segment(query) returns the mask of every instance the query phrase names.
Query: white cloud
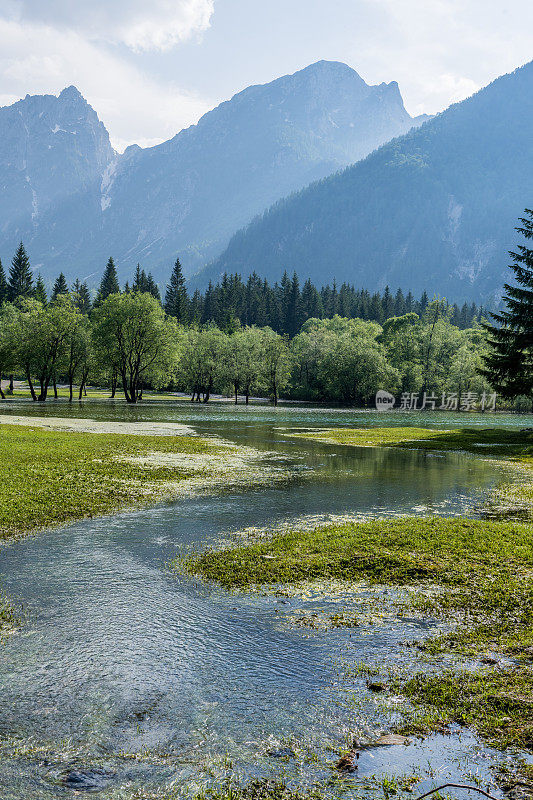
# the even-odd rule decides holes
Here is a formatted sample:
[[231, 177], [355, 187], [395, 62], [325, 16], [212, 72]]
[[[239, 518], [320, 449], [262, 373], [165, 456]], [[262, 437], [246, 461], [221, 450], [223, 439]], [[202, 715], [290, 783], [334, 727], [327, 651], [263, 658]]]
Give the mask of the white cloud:
[[0, 0], [0, 15], [5, 19], [33, 24], [43, 24], [54, 28], [71, 30], [90, 39], [124, 44], [134, 50], [166, 50], [198, 33], [208, 29], [214, 9], [214, 0], [135, 0], [57, 0]]
[[52, 26], [0, 19], [0, 96], [10, 103], [26, 94], [57, 93], [69, 84], [75, 84], [95, 109], [110, 132], [113, 143], [118, 150], [134, 142], [143, 145], [154, 144], [169, 137], [195, 121], [212, 106], [199, 97], [185, 92], [175, 85], [157, 82], [145, 74], [129, 61], [72, 30], [61, 30]]
[[364, 41], [354, 36], [353, 47], [359, 63], [364, 65], [364, 74], [380, 80], [390, 80], [391, 73], [398, 82], [410, 113], [436, 113], [450, 104], [464, 99], [498, 76], [531, 59], [531, 25], [533, 21], [533, 4], [528, 0], [514, 0], [513, 4], [499, 0], [423, 0], [362, 0], [366, 9], [375, 15], [374, 25], [375, 35]]

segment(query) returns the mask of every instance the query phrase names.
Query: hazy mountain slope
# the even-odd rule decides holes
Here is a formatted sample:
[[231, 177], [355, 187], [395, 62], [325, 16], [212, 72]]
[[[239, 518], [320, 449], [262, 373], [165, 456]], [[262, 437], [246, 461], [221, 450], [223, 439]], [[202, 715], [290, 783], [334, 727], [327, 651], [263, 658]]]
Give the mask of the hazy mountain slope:
[[21, 238], [31, 239], [47, 212], [65, 200], [100, 185], [104, 172], [115, 157], [107, 132], [94, 111], [74, 87], [68, 87], [58, 96], [29, 96], [9, 107], [0, 108], [0, 215], [0, 233], [3, 258]]
[[354, 70], [341, 63], [320, 62], [293, 75], [284, 77], [264, 86], [250, 87], [204, 116], [198, 124], [180, 133], [170, 141], [148, 150], [134, 149], [121, 161], [106, 195], [103, 225], [104, 239], [121, 264], [140, 260], [167, 270], [174, 252], [181, 252], [186, 267], [219, 252], [236, 230], [281, 197], [366, 155], [377, 146], [415, 125], [405, 109], [396, 83], [369, 87]]
[[[130, 275], [138, 260], [164, 282], [177, 253], [181, 254], [186, 269], [196, 268], [222, 251], [233, 233], [281, 197], [366, 156], [371, 150], [422, 121], [412, 119], [405, 110], [397, 83], [368, 86], [355, 71], [341, 63], [323, 61], [266, 85], [250, 87], [204, 116], [198, 123], [158, 146], [143, 150], [136, 145], [114, 160], [112, 152], [100, 159], [96, 182], [71, 180], [73, 197], [65, 198], [65, 192], [59, 192], [55, 204], [38, 204], [39, 214], [16, 231], [27, 243], [33, 261], [50, 278], [62, 270], [69, 276], [98, 274], [109, 255], [113, 254], [123, 279]], [[49, 109], [50, 122], [43, 128], [41, 148], [46, 153], [52, 129], [68, 127], [60, 119], [54, 120]], [[0, 252], [5, 255], [14, 242], [13, 236], [0, 242]], [[49, 104], [76, 90], [70, 89], [57, 98], [41, 98]], [[15, 137], [7, 151], [20, 147]], [[40, 98], [29, 99], [35, 105]]]
[[513, 229], [518, 215], [533, 202], [533, 62], [509, 75], [503, 76], [465, 102], [457, 104], [416, 130], [384, 146], [360, 163], [281, 202], [234, 237], [223, 255], [193, 281], [200, 285], [226, 271], [247, 274], [253, 270], [270, 279], [277, 279], [285, 268], [320, 283], [334, 279], [372, 288], [400, 286], [418, 293], [424, 289], [450, 295], [451, 299], [488, 297], [499, 291], [506, 275], [507, 251], [517, 240]]

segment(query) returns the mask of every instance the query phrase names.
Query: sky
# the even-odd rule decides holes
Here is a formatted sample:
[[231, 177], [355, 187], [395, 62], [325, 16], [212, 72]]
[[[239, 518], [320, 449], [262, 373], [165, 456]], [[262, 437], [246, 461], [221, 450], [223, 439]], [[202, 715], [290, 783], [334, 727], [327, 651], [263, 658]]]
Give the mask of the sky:
[[28, 94], [57, 94], [66, 86], [75, 84], [104, 122], [118, 151], [135, 142], [146, 147], [164, 140], [199, 120], [199, 116], [250, 84], [264, 83], [323, 59], [342, 61], [354, 68], [369, 84], [398, 81], [407, 110], [413, 115], [439, 112], [453, 102], [462, 100], [500, 75], [532, 60], [533, 2], [525, 0], [299, 0], [91, 0], [0, 0], [0, 105], [7, 105]]

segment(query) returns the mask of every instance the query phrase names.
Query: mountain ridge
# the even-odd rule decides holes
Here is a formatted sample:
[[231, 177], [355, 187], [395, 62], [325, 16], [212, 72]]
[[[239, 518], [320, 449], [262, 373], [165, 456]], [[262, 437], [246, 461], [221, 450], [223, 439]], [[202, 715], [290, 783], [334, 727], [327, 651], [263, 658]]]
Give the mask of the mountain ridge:
[[533, 116], [533, 61], [512, 73], [502, 76], [468, 99], [454, 105], [421, 126], [389, 142], [359, 162], [282, 200], [235, 234], [224, 253], [192, 280], [193, 285], [204, 286], [209, 279], [216, 281], [224, 271], [246, 275], [254, 270], [270, 280], [278, 279], [285, 268], [303, 278], [346, 281], [372, 289], [383, 289], [386, 284], [414, 291], [437, 291], [461, 299], [496, 298], [503, 282], [508, 249], [513, 246], [515, 220], [531, 201], [529, 187], [533, 178], [533, 148], [530, 133]]
[[[0, 229], [0, 253], [11, 252], [21, 238], [25, 241], [33, 263], [50, 280], [61, 270], [71, 279], [80, 272], [84, 278], [98, 272], [111, 253], [116, 260], [123, 280], [140, 260], [162, 282], [178, 252], [189, 273], [222, 251], [233, 233], [276, 200], [364, 156], [381, 143], [423, 121], [409, 117], [396, 82], [371, 87], [351, 68], [341, 62], [319, 62], [266, 84], [248, 87], [204, 115], [198, 122], [157, 146], [143, 149], [133, 144], [120, 156], [112, 150], [104, 125], [74, 86], [67, 87], [58, 95], [34, 96], [18, 102], [42, 110], [49, 119], [60, 109], [76, 110], [87, 124], [86, 137], [95, 143], [86, 162], [71, 144], [63, 159], [70, 164], [75, 153], [79, 159], [72, 168], [80, 173], [69, 191], [54, 192], [50, 187], [36, 187], [35, 208], [26, 202], [14, 203], [18, 213]], [[45, 152], [51, 135], [47, 130], [41, 146]], [[75, 131], [58, 123], [62, 136]]]

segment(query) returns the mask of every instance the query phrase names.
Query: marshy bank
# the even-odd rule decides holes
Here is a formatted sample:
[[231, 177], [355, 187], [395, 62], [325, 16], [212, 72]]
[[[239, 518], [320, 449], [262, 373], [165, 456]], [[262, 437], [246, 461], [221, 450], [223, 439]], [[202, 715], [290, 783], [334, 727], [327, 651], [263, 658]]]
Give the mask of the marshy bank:
[[78, 519], [116, 512], [126, 508], [166, 501], [201, 492], [255, 485], [283, 477], [261, 453], [250, 447], [238, 446], [215, 437], [208, 438], [197, 436], [189, 426], [166, 422], [111, 422], [87, 419], [4, 415], [0, 417], [0, 540]]
[[[521, 482], [497, 486], [490, 496], [501, 498], [499, 520], [465, 518], [411, 517], [343, 523], [277, 532], [241, 546], [204, 553], [182, 562], [187, 571], [230, 590], [286, 592], [288, 587], [306, 586], [306, 592], [332, 581], [357, 586], [409, 587], [409, 598], [397, 598], [401, 611], [441, 620], [449, 629], [420, 642], [406, 642], [423, 653], [421, 671], [383, 665], [371, 670], [370, 687], [385, 698], [408, 706], [394, 727], [397, 732], [422, 735], [446, 731], [457, 725], [470, 727], [489, 745], [504, 751], [516, 749], [533, 755], [533, 525], [530, 520], [532, 490], [531, 477], [533, 438], [529, 432], [491, 429], [443, 430], [393, 427], [368, 429], [335, 429], [299, 432], [291, 435], [344, 446], [410, 448], [435, 451], [460, 450], [482, 453], [523, 467]], [[501, 783], [533, 795], [533, 768], [525, 760], [502, 772]], [[335, 626], [356, 627], [358, 618], [349, 605], [328, 620]], [[321, 627], [328, 622], [317, 614], [293, 618], [295, 623]], [[518, 500], [524, 521], [515, 521]], [[452, 668], [445, 660], [451, 656], [457, 658]]]
[[[0, 552], [0, 580], [7, 593], [21, 600], [28, 621], [0, 650], [0, 686], [4, 710], [0, 724], [0, 795], [7, 800], [58, 800], [92, 784], [94, 796], [114, 799], [217, 795], [266, 797], [273, 794], [360, 797], [414, 796], [445, 778], [476, 782], [498, 794], [492, 764], [514, 769], [519, 756], [502, 754], [465, 728], [451, 726], [452, 734], [432, 732], [421, 739], [409, 732], [410, 744], [362, 747], [355, 773], [340, 773], [334, 765], [358, 743], [368, 745], [402, 722], [404, 708], [392, 686], [393, 678], [404, 672], [404, 682], [435, 664], [480, 666], [478, 659], [449, 648], [433, 654], [428, 642], [452, 633], [457, 623], [436, 610], [411, 607], [411, 585], [345, 581], [309, 581], [297, 591], [228, 591], [217, 584], [168, 570], [171, 559], [242, 544], [241, 530], [291, 530], [344, 523], [394, 521], [399, 517], [471, 516], [503, 475], [493, 461], [460, 452], [435, 452], [404, 448], [352, 448], [284, 436], [286, 429], [395, 424], [398, 418], [335, 410], [296, 408], [191, 408], [190, 404], [151, 404], [133, 409], [101, 403], [70, 410], [58, 402], [47, 413], [107, 422], [179, 424], [191, 427], [197, 439], [226, 442], [262, 453], [268, 467], [290, 474], [290, 481], [250, 482], [223, 492], [203, 492], [168, 503], [141, 503], [141, 508], [54, 527], [43, 536], [8, 540]], [[36, 411], [12, 404], [6, 411], [19, 417]], [[428, 600], [447, 590], [428, 582]], [[80, 435], [84, 432], [40, 431], [44, 434]], [[440, 415], [432, 424], [450, 426]], [[371, 683], [385, 685], [383, 692], [370, 688]], [[138, 450], [127, 452], [127, 458], [138, 459]], [[496, 674], [500, 666], [482, 666]]]

